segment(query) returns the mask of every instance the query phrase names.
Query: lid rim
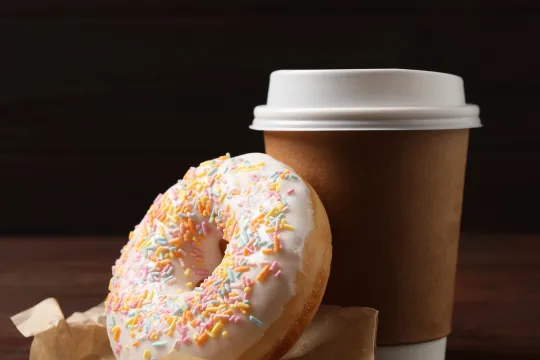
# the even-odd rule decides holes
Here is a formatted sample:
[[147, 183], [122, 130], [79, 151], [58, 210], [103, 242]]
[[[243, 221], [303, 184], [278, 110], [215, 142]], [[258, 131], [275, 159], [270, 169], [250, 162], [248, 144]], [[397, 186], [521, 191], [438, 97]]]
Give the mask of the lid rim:
[[249, 128], [253, 130], [264, 131], [360, 131], [405, 130], [445, 130], [483, 127], [478, 117], [464, 117], [459, 118], [446, 119], [442, 118], [437, 119], [433, 118], [429, 119], [390, 119], [382, 121], [378, 120], [308, 120], [288, 119], [273, 120], [255, 119]]
[[269, 107], [264, 105], [258, 106], [254, 109], [254, 116], [255, 120], [260, 119], [277, 121], [286, 119], [291, 120], [309, 120], [313, 121], [328, 120], [346, 120], [350, 121], [367, 120], [395, 120], [422, 119], [442, 118], [447, 119], [470, 117], [478, 117], [480, 112], [478, 106], [470, 104], [465, 106], [444, 108], [436, 107], [406, 107], [384, 108], [296, 108], [277, 108]]

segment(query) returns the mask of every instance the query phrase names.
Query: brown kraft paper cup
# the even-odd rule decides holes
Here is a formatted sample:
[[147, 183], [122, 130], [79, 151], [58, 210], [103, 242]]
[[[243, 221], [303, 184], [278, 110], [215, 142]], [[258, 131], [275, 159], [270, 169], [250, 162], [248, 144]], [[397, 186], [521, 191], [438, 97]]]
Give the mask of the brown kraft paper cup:
[[333, 258], [331, 275], [323, 303], [346, 306], [370, 306], [380, 311], [378, 338], [378, 345], [391, 345], [423, 342], [444, 337], [450, 334], [454, 287], [469, 129], [451, 130], [375, 131], [264, 131], [266, 153], [295, 169], [318, 192], [328, 213], [333, 235]]

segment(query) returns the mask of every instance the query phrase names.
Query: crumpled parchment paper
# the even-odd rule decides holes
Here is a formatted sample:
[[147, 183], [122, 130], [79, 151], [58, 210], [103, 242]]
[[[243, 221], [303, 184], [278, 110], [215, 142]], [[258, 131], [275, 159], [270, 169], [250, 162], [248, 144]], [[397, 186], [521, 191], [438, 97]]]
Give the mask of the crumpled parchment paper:
[[[10, 318], [24, 337], [34, 336], [30, 353], [30, 360], [116, 360], [110, 347], [105, 324], [105, 311], [103, 303], [82, 313], [74, 313], [66, 320], [55, 298], [50, 298]], [[378, 311], [373, 309], [357, 307], [346, 308], [322, 305], [312, 322], [298, 341], [282, 360], [374, 360], [374, 353]], [[186, 360], [205, 360], [189, 356], [181, 359]]]

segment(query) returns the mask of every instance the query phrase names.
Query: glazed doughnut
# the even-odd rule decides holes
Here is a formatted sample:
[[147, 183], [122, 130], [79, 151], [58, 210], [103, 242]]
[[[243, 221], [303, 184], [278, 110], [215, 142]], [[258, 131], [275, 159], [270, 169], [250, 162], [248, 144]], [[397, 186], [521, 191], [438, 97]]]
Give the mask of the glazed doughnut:
[[185, 359], [194, 357], [211, 360], [280, 359], [296, 341], [318, 308], [328, 280], [331, 257], [331, 235], [326, 213], [315, 191], [289, 168], [268, 155], [254, 153], [232, 158], [227, 155], [201, 164], [196, 168], [190, 168], [183, 179], [158, 196], [139, 225], [130, 233], [129, 240], [115, 264], [106, 302], [107, 328], [112, 348], [117, 359]]

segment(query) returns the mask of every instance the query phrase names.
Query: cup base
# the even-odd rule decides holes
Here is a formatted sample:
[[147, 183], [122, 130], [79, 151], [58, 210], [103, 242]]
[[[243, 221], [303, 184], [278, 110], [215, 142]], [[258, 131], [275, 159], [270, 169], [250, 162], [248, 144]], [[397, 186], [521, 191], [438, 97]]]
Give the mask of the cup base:
[[444, 360], [445, 357], [447, 338], [445, 337], [440, 339], [428, 342], [415, 344], [392, 346], [382, 346], [376, 348], [375, 355], [375, 360]]

